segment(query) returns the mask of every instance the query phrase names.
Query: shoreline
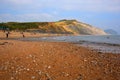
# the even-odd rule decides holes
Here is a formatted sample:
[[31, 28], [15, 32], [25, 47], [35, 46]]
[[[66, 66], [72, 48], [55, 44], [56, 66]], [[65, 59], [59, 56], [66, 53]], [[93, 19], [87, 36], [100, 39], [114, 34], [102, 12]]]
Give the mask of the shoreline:
[[76, 42], [72, 43], [75, 44], [79, 46], [82, 46], [95, 51], [103, 53], [107, 53], [120, 54], [120, 45], [118, 44], [104, 43], [93, 42], [85, 41], [81, 41], [80, 42]]
[[21, 33], [19, 32], [10, 32], [10, 34], [8, 38], [5, 38], [5, 33], [1, 32], [0, 33], [0, 40], [13, 40], [28, 41], [38, 41], [53, 42], [68, 42], [76, 44], [80, 46], [82, 46], [90, 49], [93, 50], [100, 52], [107, 53], [120, 53], [120, 38], [119, 34], [117, 39], [115, 36], [117, 35], [92, 35], [94, 36], [90, 35], [79, 35], [79, 36], [64, 34], [43, 34], [37, 33], [33, 34], [35, 33], [24, 32], [25, 37], [23, 38]]
[[[42, 37], [32, 37], [18, 38], [0, 38], [0, 40], [11, 40], [26, 41], [34, 41], [32, 42], [36, 41], [34, 42], [38, 41], [37, 42], [41, 41], [46, 42], [68, 42], [72, 43], [76, 45], [85, 47], [98, 52], [107, 53], [111, 53], [120, 54], [120, 44], [108, 43], [109, 42], [105, 43], [99, 42], [94, 42], [82, 40], [76, 41], [68, 41], [65, 39], [56, 39], [56, 36], [46, 36], [48, 37], [44, 36], [45, 37], [40, 36]], [[59, 36], [62, 37], [64, 36]]]

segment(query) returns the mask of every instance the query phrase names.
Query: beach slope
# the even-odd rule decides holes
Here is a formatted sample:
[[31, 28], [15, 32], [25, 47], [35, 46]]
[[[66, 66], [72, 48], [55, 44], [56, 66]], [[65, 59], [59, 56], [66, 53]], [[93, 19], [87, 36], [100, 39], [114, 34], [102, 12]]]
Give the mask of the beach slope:
[[92, 51], [86, 48], [77, 46], [71, 43], [59, 42], [36, 42], [30, 41], [32, 42], [24, 41], [4, 40], [0, 40], [0, 80], [119, 80], [120, 78], [120, 54], [116, 54], [108, 53], [108, 54]]

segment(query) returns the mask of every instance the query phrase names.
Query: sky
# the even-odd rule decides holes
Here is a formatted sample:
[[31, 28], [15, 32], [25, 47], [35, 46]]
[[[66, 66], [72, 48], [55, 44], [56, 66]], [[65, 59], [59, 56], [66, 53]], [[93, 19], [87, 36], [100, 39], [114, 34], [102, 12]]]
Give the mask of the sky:
[[106, 29], [111, 29], [116, 30], [119, 34], [120, 32], [120, 0], [0, 0], [0, 22], [36, 22], [53, 21], [57, 21], [63, 19], [75, 19], [81, 22], [87, 23], [94, 26], [105, 30]]

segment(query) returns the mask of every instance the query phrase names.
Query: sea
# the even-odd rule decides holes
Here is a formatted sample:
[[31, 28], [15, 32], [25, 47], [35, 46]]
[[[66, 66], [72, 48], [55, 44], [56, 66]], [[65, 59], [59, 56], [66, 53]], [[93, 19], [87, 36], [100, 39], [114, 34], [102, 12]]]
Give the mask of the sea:
[[77, 36], [61, 36], [47, 37], [30, 38], [21, 38], [18, 40], [33, 41], [43, 41], [58, 42], [70, 42], [78, 46], [81, 46], [89, 48], [95, 51], [106, 53], [113, 53], [120, 54], [120, 35], [81, 35]]

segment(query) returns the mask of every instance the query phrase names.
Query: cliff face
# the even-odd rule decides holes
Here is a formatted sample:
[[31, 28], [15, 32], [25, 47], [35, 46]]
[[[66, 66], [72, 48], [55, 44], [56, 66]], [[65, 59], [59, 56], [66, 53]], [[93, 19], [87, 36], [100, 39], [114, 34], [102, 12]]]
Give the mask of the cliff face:
[[45, 33], [49, 33], [62, 34], [67, 34], [82, 35], [105, 35], [106, 33], [102, 30], [98, 28], [96, 28], [90, 25], [85, 23], [79, 22], [76, 20], [59, 20], [61, 21], [53, 22], [33, 22], [23, 23], [13, 22], [5, 23], [1, 23], [0, 26], [3, 26], [0, 28], [9, 28], [11, 30], [21, 30], [33, 32]]
[[91, 26], [91, 25], [80, 22], [79, 22], [75, 20], [63, 20], [55, 23], [57, 26], [61, 26], [66, 32], [69, 32], [73, 34], [80, 35], [106, 35], [106, 33], [102, 30], [98, 28]]

